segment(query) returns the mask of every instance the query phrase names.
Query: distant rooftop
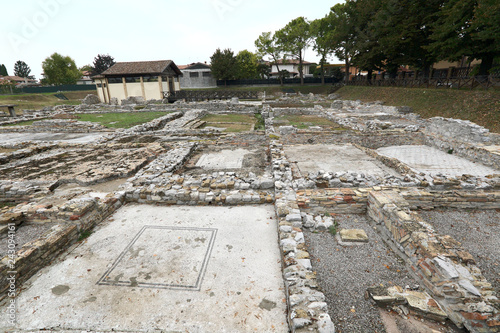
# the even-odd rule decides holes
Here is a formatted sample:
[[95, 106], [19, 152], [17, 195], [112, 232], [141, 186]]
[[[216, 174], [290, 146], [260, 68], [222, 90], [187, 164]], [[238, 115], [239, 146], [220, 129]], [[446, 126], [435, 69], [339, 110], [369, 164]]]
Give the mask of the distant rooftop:
[[169, 67], [179, 75], [183, 74], [182, 73], [172, 60], [162, 60], [158, 61], [149, 61], [127, 62], [118, 62], [102, 73], [100, 74], [104, 76], [110, 75], [151, 74], [159, 74], [164, 72]]

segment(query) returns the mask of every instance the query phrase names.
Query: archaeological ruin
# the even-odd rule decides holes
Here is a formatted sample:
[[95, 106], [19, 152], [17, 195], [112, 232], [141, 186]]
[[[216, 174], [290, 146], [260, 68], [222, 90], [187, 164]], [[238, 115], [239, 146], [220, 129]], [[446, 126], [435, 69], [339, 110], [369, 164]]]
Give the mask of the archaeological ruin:
[[[3, 117], [0, 128], [0, 246], [2, 259], [0, 270], [1, 327], [3, 331], [200, 332], [500, 332], [500, 244], [500, 136], [466, 120], [438, 118], [422, 119], [407, 107], [343, 100], [336, 96], [283, 94], [278, 96], [261, 95], [259, 100], [224, 100], [168, 103], [131, 98], [120, 103], [102, 104], [91, 96], [78, 105], [65, 105], [25, 111], [21, 117]], [[163, 117], [126, 129], [115, 129], [76, 119], [75, 114], [136, 113], [151, 111], [164, 112]]]

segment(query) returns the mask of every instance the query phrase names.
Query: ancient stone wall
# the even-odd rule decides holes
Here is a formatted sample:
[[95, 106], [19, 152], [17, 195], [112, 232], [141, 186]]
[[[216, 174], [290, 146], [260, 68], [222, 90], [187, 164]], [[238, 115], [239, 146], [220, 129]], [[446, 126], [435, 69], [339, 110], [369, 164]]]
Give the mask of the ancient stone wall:
[[399, 194], [395, 191], [371, 191], [368, 198], [368, 215], [374, 220], [377, 227], [397, 252], [404, 256], [407, 263], [448, 315], [450, 319], [460, 327], [464, 326], [471, 332], [493, 332], [498, 330], [500, 325], [500, 312], [494, 306], [498, 302], [491, 285], [482, 274], [474, 263], [474, 258], [461, 247], [459, 243], [450, 236], [437, 234], [431, 225], [422, 220], [418, 214], [410, 211], [410, 204]]

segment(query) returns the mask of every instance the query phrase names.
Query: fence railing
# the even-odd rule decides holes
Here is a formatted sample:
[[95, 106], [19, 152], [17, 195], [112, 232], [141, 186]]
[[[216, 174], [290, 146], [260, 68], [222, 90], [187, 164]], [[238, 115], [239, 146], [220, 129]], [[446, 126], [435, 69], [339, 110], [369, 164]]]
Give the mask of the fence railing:
[[222, 100], [231, 99], [235, 97], [241, 99], [259, 99], [259, 92], [255, 91], [245, 91], [223, 90], [180, 90], [182, 91], [177, 91], [173, 94], [168, 92], [164, 92], [164, 98], [171, 100], [169, 101], [176, 100], [196, 101], [213, 100]]
[[[225, 80], [217, 80], [217, 86], [224, 86], [247, 85], [277, 85], [282, 84], [280, 80], [276, 78], [270, 79], [259, 79]], [[303, 79], [305, 84], [321, 84], [321, 78], [311, 77], [307, 77]], [[300, 78], [283, 78], [283, 84], [301, 84]], [[329, 84], [339, 82], [340, 80], [336, 78], [330, 77], [325, 77], [325, 83]]]
[[491, 75], [487, 76], [455, 77], [449, 77], [417, 78], [413, 78], [393, 79], [387, 78], [368, 81], [365, 77], [356, 78], [348, 82], [347, 85], [362, 86], [389, 86], [415, 88], [453, 88], [458, 89], [462, 88], [477, 89], [487, 89], [495, 86], [500, 88], [500, 76], [496, 75]]

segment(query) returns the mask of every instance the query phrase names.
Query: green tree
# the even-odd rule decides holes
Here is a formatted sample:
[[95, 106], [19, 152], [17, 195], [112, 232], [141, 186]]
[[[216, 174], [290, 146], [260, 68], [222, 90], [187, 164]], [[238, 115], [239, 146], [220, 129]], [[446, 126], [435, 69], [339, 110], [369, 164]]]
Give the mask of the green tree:
[[253, 79], [258, 77], [258, 67], [259, 65], [257, 56], [253, 53], [247, 50], [241, 50], [236, 56], [237, 65], [238, 69], [237, 78], [240, 79]]
[[271, 70], [270, 66], [265, 62], [263, 61], [259, 61], [259, 63], [257, 69], [258, 74], [260, 78], [264, 79], [265, 78], [269, 78]]
[[68, 56], [63, 56], [57, 53], [54, 53], [49, 57], [44, 60], [42, 64], [42, 68], [44, 72], [45, 78], [41, 81], [45, 84], [61, 85], [62, 84], [75, 84], [77, 80], [81, 78], [82, 74], [76, 65], [74, 60]]
[[[278, 73], [281, 73], [279, 66], [279, 60], [284, 58], [284, 51], [282, 47], [277, 42], [276, 34], [271, 34], [271, 32], [263, 32], [254, 43], [257, 49], [257, 55], [262, 58], [268, 57], [268, 61], [272, 64], [270, 65], [276, 65]], [[283, 85], [283, 77], [279, 74], [280, 84]]]
[[487, 75], [493, 64], [494, 58], [500, 54], [500, 30], [498, 22], [500, 18], [500, 4], [494, 0], [448, 0], [444, 4], [432, 26], [433, 30], [431, 37], [433, 41], [428, 48], [438, 59], [446, 59], [452, 61], [460, 60], [464, 56], [469, 57], [469, 60], [480, 59], [481, 63], [479, 70], [479, 75]]
[[98, 54], [94, 59], [93, 63], [93, 67], [92, 74], [96, 75], [100, 74], [115, 64], [114, 58], [108, 54], [104, 55], [105, 54]]
[[5, 65], [3, 64], [1, 64], [0, 67], [0, 76], [8, 76], [8, 73]]
[[211, 70], [212, 74], [216, 79], [225, 81], [233, 79], [237, 76], [238, 72], [237, 60], [233, 53], [230, 49], [226, 49], [222, 51], [218, 48], [215, 52], [211, 57]]
[[302, 86], [304, 84], [303, 69], [303, 57], [305, 49], [310, 45], [311, 38], [310, 23], [303, 17], [299, 17], [289, 22], [284, 28], [282, 28], [276, 32], [276, 38], [277, 44], [281, 45], [282, 49], [294, 58], [299, 60], [299, 74]]
[[14, 75], [25, 78], [28, 78], [31, 71], [30, 67], [23, 61], [19, 60], [15, 63], [14, 68]]
[[328, 15], [323, 18], [312, 21], [310, 25], [310, 29], [312, 38], [313, 48], [321, 58], [320, 61], [320, 73], [322, 84], [326, 83], [324, 82], [325, 75], [324, 66], [327, 62], [327, 57], [333, 52], [334, 46], [334, 34], [335, 28], [333, 25], [334, 20], [331, 15]]
[[94, 68], [90, 65], [88, 64], [86, 65], [85, 65], [79, 68], [79, 69], [82, 73], [86, 71], [91, 72], [89, 73], [93, 73]]
[[378, 9], [376, 14], [372, 16], [372, 23], [368, 25], [368, 28], [375, 32], [372, 37], [377, 41], [377, 46], [371, 50], [380, 53], [384, 55], [384, 64], [392, 76], [395, 76], [398, 68], [402, 65], [408, 65], [417, 70], [422, 71], [427, 77], [431, 65], [437, 60], [435, 56], [426, 49], [432, 41], [430, 37], [432, 33], [431, 24], [435, 19], [443, 0], [378, 0]]

